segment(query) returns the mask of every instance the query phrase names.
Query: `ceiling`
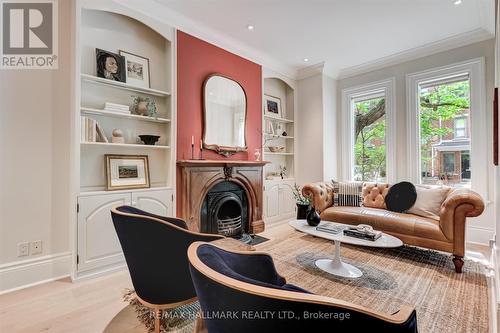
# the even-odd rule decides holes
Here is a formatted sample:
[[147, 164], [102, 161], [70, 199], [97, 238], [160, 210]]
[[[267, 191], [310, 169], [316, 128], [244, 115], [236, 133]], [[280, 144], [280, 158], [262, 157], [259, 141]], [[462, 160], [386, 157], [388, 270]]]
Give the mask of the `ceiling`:
[[[175, 17], [185, 19], [179, 28], [204, 39], [209, 38], [217, 44], [263, 64], [278, 64], [282, 70], [295, 76], [306, 67], [323, 62], [326, 73], [334, 77], [345, 76], [376, 64], [397, 59], [404, 61], [417, 56], [437, 52], [493, 37], [494, 25], [494, 0], [462, 0], [461, 4], [455, 5], [453, 0], [153, 0], [164, 10], [169, 10]], [[247, 25], [256, 26], [252, 31], [248, 30]]]

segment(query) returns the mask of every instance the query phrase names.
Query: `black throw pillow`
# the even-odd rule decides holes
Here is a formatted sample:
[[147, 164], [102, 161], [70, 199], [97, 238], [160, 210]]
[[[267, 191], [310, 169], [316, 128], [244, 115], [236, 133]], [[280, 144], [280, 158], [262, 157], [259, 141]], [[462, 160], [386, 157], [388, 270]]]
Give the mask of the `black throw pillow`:
[[415, 204], [417, 197], [416, 188], [412, 183], [408, 182], [400, 182], [390, 187], [388, 193], [385, 198], [385, 202], [388, 210], [395, 212], [403, 212], [411, 208]]

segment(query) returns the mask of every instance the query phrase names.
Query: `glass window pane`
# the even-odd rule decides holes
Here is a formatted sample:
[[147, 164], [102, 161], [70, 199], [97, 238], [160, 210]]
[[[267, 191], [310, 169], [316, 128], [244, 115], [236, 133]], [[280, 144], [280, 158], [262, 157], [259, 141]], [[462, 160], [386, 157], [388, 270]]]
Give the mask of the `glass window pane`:
[[457, 82], [445, 83], [440, 81], [434, 85], [426, 83], [425, 88], [419, 89], [420, 105], [419, 109], [420, 153], [421, 183], [430, 184], [445, 184], [457, 187], [469, 187], [471, 178], [470, 161], [470, 150], [471, 144], [470, 131], [468, 130], [470, 113], [469, 79]]
[[354, 137], [355, 141], [354, 152], [354, 166], [353, 170], [354, 180], [359, 181], [365, 181], [386, 182], [386, 129], [385, 102], [384, 98], [378, 97], [369, 98], [368, 96], [363, 99], [359, 98], [352, 100], [352, 111], [354, 119]]

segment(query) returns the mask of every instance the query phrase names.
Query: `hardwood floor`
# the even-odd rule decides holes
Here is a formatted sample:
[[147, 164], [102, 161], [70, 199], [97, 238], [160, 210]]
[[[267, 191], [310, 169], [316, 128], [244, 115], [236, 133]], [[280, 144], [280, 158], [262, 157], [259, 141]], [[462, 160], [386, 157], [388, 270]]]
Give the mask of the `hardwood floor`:
[[[89, 280], [72, 283], [68, 279], [52, 282], [7, 294], [0, 296], [0, 333], [34, 333], [39, 332], [62, 333], [95, 333], [102, 332], [111, 319], [127, 305], [122, 300], [122, 293], [125, 288], [131, 288], [131, 281], [127, 271], [123, 271]], [[284, 223], [278, 223], [269, 226], [261, 235], [268, 238], [286, 238], [293, 230]], [[474, 260], [486, 260], [489, 256], [487, 247], [474, 245], [467, 246]]]

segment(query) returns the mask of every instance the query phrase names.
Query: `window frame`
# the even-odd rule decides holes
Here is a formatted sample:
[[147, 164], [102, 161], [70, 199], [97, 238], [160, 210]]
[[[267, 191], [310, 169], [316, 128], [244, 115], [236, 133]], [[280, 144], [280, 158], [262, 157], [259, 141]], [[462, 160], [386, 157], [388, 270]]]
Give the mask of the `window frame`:
[[[460, 115], [461, 116], [456, 116], [454, 119], [454, 139], [459, 139], [466, 138], [468, 137], [467, 128], [467, 117]], [[457, 121], [459, 120], [463, 120], [464, 126], [462, 127], [457, 127]], [[460, 136], [457, 135], [457, 129], [459, 130], [463, 130], [464, 135]]]
[[354, 100], [364, 96], [376, 95], [385, 96], [385, 113], [386, 131], [385, 135], [386, 155], [386, 178], [388, 183], [393, 183], [396, 179], [396, 170], [395, 165], [397, 144], [395, 136], [396, 134], [395, 99], [396, 83], [395, 76], [387, 79], [366, 84], [342, 89], [341, 93], [342, 99], [342, 111], [341, 116], [343, 125], [341, 130], [342, 142], [341, 157], [342, 155], [341, 176], [341, 180], [346, 181], [352, 181], [354, 178], [353, 172], [355, 161], [353, 148], [355, 144], [354, 131], [354, 115], [352, 112], [352, 104]]
[[471, 132], [467, 133], [471, 139], [471, 144], [470, 155], [474, 157], [470, 162], [470, 169], [473, 170], [471, 177], [471, 188], [480, 193], [488, 202], [488, 163], [484, 163], [488, 158], [487, 149], [484, 148], [488, 146], [487, 131], [484, 130], [487, 123], [485, 79], [485, 58], [481, 57], [466, 61], [445, 66], [408, 74], [406, 75], [407, 127], [407, 173], [408, 179], [417, 184], [421, 183], [420, 144], [419, 89], [419, 85], [429, 81], [445, 78], [459, 77], [466, 74], [469, 76], [470, 88], [470, 103], [469, 126]]

